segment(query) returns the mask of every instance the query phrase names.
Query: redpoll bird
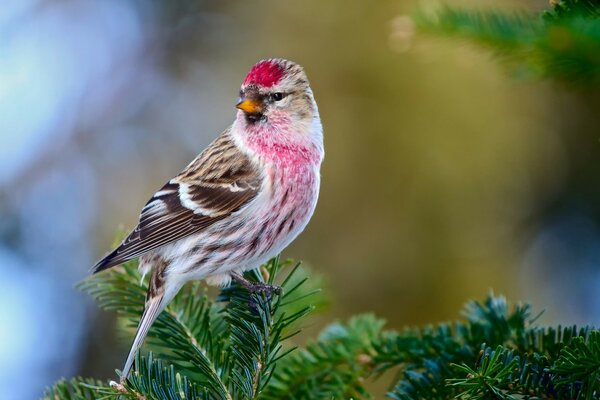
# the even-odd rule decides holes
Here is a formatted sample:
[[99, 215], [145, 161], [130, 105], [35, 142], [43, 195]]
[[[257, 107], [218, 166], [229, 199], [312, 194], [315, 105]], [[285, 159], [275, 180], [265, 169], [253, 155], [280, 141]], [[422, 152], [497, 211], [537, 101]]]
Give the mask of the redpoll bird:
[[321, 122], [315, 100], [305, 73], [300, 65], [283, 59], [262, 60], [252, 67], [242, 84], [236, 120], [180, 173], [158, 190], [142, 209], [138, 224], [122, 244], [95, 265], [95, 273], [140, 256], [139, 270], [144, 274], [151, 271], [145, 308], [121, 376], [122, 382], [129, 375], [135, 354], [142, 344], [152, 323], [185, 283], [191, 280], [206, 279], [208, 284], [226, 286], [234, 279], [250, 289], [257, 287], [242, 277], [244, 271], [257, 268], [284, 249], [305, 228], [316, 206], [320, 182], [319, 170], [324, 154]]

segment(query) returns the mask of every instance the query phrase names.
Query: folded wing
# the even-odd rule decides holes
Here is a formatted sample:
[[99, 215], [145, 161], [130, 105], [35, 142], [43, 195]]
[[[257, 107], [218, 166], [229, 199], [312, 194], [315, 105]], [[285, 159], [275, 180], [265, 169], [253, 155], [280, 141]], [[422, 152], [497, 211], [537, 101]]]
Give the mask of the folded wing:
[[161, 188], [148, 202], [142, 210], [138, 224], [119, 246], [96, 264], [93, 268], [93, 272], [98, 272], [142, 255], [148, 252], [202, 231], [216, 222], [225, 219], [251, 202], [257, 195], [261, 185], [262, 177], [254, 162], [237, 148], [228, 132], [225, 132], [195, 159], [187, 168]]

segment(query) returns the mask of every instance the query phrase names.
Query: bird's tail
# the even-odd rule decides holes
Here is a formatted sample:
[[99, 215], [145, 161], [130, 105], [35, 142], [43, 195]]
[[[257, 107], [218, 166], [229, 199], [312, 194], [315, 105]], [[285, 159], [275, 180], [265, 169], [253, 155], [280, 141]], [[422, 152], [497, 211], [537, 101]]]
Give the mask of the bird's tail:
[[160, 313], [165, 307], [167, 302], [165, 300], [165, 292], [163, 292], [150, 299], [146, 302], [145, 308], [141, 318], [129, 353], [121, 375], [121, 382], [126, 380], [132, 368], [136, 353], [141, 347], [150, 328]]
[[[153, 287], [151, 282], [145, 308], [139, 323], [134, 340], [121, 374], [121, 382], [125, 381], [131, 371], [135, 357], [136, 352], [140, 349], [150, 328], [162, 310], [166, 307], [179, 291], [185, 282], [179, 280], [163, 281], [160, 287]], [[158, 274], [155, 270], [153, 277]]]

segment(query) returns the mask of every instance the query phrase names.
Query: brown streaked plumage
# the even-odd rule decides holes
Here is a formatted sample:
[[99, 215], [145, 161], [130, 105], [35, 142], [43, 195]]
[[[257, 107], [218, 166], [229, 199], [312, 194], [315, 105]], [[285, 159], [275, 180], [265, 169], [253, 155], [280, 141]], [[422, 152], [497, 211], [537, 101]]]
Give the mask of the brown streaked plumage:
[[[120, 246], [97, 263], [92, 269], [95, 273], [137, 257], [161, 246], [199, 232], [234, 212], [256, 196], [261, 183], [261, 176], [255, 164], [236, 147], [228, 129], [210, 145], [178, 175], [162, 187], [147, 203], [142, 210], [139, 222], [131, 234], [126, 237]], [[182, 185], [188, 188], [189, 202], [193, 207], [183, 206], [180, 194]]]

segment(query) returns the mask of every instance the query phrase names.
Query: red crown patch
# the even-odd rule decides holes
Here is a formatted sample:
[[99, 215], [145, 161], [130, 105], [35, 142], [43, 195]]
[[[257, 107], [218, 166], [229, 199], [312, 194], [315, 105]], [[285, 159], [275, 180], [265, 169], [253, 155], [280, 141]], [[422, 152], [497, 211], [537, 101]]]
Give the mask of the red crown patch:
[[283, 68], [278, 63], [271, 61], [262, 61], [253, 66], [247, 75], [244, 81], [244, 85], [254, 84], [266, 87], [271, 87], [280, 81], [284, 74]]

